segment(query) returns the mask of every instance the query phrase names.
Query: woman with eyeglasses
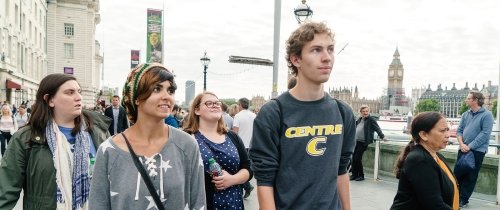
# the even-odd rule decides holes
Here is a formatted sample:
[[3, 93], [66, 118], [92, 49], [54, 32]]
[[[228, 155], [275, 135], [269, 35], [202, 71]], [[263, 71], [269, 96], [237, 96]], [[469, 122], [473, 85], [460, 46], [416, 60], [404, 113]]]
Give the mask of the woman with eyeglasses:
[[[253, 174], [250, 168], [250, 162], [243, 143], [240, 137], [232, 131], [228, 131], [223, 120], [222, 115], [221, 102], [215, 94], [210, 92], [204, 92], [195, 97], [191, 106], [190, 113], [188, 120], [184, 127], [185, 131], [193, 135], [198, 143], [203, 162], [205, 173], [205, 185], [207, 205], [207, 210], [216, 209], [244, 209], [243, 200], [243, 195], [241, 185], [251, 179]], [[210, 176], [209, 161], [212, 157], [222, 168], [222, 175], [218, 176]]]

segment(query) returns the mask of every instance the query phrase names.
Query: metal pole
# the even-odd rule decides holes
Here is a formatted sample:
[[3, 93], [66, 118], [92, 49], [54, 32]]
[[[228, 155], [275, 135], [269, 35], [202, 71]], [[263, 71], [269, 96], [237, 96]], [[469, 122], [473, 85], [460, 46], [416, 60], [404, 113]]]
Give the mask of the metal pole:
[[[500, 94], [500, 88], [497, 88], [497, 113], [495, 113], [496, 115], [496, 130], [500, 132], [500, 114], [499, 110]], [[496, 204], [499, 205], [500, 205], [500, 157], [499, 159], [497, 173], [497, 183]], [[500, 87], [500, 59], [499, 62], [499, 86], [497, 87]], [[497, 143], [499, 142], [498, 137], [500, 133], [497, 133]], [[498, 155], [498, 152], [497, 153]]]
[[274, 31], [273, 52], [273, 76], [272, 93], [271, 98], [276, 98], [278, 94], [277, 91], [278, 70], [279, 58], [279, 48], [280, 32], [281, 4], [281, 0], [275, 0], [274, 24]]
[[206, 91], [206, 85], [207, 81], [206, 83], [206, 77], [208, 65], [204, 65], [204, 86], [203, 90]]
[[380, 148], [380, 140], [376, 140], [375, 144], [374, 167], [374, 179], [376, 182], [379, 178], [378, 179], [379, 164]]

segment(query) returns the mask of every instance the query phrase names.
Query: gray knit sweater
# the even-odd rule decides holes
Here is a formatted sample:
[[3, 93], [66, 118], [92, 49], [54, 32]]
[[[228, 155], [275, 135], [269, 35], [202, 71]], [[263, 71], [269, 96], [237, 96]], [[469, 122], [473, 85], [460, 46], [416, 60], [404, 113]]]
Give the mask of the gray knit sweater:
[[[169, 138], [167, 143], [158, 154], [148, 158], [143, 156], [139, 157], [150, 177], [166, 209], [205, 209], [205, 198], [203, 168], [197, 143], [191, 136], [179, 130], [169, 126]], [[109, 138], [98, 149], [91, 186], [89, 205], [89, 209], [96, 210], [120, 209], [121, 210], [142, 210], [157, 209], [154, 201], [134, 164], [130, 154], [122, 150]]]

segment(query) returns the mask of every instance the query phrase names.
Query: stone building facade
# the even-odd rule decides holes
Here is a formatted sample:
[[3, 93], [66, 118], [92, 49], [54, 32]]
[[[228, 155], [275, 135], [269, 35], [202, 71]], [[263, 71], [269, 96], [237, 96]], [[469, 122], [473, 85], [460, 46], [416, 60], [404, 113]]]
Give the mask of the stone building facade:
[[11, 104], [19, 105], [26, 102], [30, 105], [34, 101], [39, 82], [47, 73], [46, 23], [47, 17], [47, 2], [43, 0], [34, 0], [30, 1], [18, 0], [0, 0], [0, 101], [5, 101]]
[[364, 98], [359, 98], [359, 95], [357, 85], [354, 89], [354, 91], [345, 87], [331, 90], [330, 93], [331, 97], [341, 100], [349, 104], [356, 116], [357, 115], [358, 115], [359, 110], [362, 105], [367, 105], [370, 109], [370, 113], [378, 113], [382, 109], [381, 104], [379, 100], [372, 100]]
[[48, 64], [47, 73], [63, 73], [75, 75], [82, 89], [83, 105], [90, 107], [95, 106], [100, 90], [102, 57], [100, 53], [100, 45], [95, 40], [95, 35], [96, 25], [100, 23], [99, 4], [99, 0], [48, 0], [47, 25], [47, 48]]
[[456, 118], [460, 117], [460, 108], [462, 104], [465, 100], [470, 91], [479, 91], [483, 93], [485, 97], [485, 101], [483, 106], [489, 110], [493, 109], [492, 108], [492, 101], [497, 99], [498, 95], [497, 94], [498, 86], [491, 85], [491, 81], [489, 81], [488, 86], [484, 85], [480, 91], [476, 83], [471, 89], [466, 81], [465, 87], [461, 89], [457, 89], [454, 82], [452, 88], [448, 90], [448, 88], [443, 89], [439, 84], [436, 90], [432, 90], [429, 85], [427, 89], [421, 96], [418, 100], [430, 99], [434, 99], [438, 101], [441, 107], [440, 112], [444, 114], [447, 117], [452, 118]]

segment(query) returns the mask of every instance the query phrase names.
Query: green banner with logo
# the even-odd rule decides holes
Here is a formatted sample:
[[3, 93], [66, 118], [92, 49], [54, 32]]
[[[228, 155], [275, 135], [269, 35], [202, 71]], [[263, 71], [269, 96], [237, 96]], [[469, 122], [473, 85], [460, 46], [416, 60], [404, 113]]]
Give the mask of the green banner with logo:
[[163, 63], [162, 32], [162, 10], [152, 9], [147, 9], [147, 43], [146, 58], [146, 62], [152, 62]]

